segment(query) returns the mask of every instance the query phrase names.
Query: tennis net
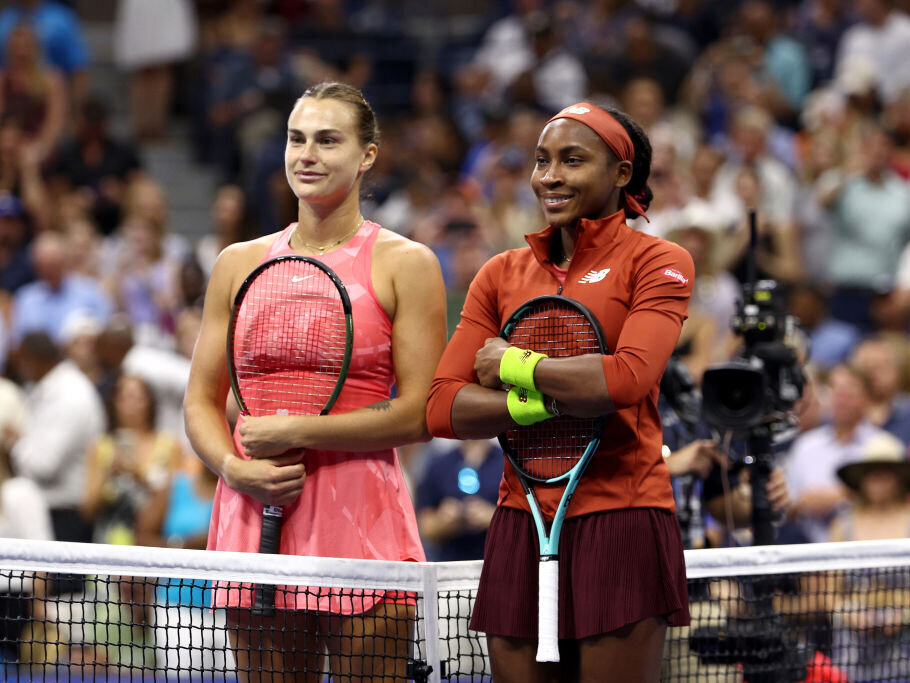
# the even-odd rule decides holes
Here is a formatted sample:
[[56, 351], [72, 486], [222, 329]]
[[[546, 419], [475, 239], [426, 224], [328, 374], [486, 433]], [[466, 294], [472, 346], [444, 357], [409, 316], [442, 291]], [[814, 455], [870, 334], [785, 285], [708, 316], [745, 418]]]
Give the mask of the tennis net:
[[[0, 676], [3, 680], [82, 681], [453, 681], [479, 683], [492, 680], [484, 638], [468, 628], [481, 562], [407, 563], [278, 556], [4, 539], [0, 547]], [[687, 551], [692, 625], [669, 630], [661, 680], [720, 683], [814, 681], [910, 681], [910, 540]], [[278, 605], [297, 608], [277, 611], [273, 620], [249, 615], [249, 610], [210, 606], [247, 604], [257, 583], [278, 585]]]

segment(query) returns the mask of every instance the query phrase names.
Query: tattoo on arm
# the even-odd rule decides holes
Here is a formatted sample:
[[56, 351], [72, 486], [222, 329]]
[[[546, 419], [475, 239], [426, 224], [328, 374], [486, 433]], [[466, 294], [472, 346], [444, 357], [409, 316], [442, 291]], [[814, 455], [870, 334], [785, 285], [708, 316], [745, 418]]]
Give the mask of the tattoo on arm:
[[391, 403], [389, 399], [387, 399], [376, 403], [372, 404], [366, 407], [372, 410], [385, 412], [389, 411], [391, 407]]

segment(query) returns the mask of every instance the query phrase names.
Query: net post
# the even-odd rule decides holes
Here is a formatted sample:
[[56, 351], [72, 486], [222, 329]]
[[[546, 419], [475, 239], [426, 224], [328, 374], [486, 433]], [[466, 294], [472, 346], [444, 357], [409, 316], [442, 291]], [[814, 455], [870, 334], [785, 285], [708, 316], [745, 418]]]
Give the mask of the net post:
[[422, 579], [423, 585], [422, 599], [424, 603], [423, 620], [427, 662], [431, 668], [427, 679], [428, 683], [441, 683], [440, 672], [441, 667], [439, 625], [437, 570], [433, 563], [426, 562], [421, 564]]

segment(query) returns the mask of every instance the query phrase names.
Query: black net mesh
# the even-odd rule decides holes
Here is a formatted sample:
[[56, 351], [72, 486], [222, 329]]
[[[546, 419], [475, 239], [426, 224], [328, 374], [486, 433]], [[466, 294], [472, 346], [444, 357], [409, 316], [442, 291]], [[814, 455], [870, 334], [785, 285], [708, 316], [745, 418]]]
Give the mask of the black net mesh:
[[[248, 604], [252, 584], [235, 584], [239, 569], [219, 579], [173, 579], [102, 573], [67, 574], [47, 571], [47, 562], [35, 570], [0, 570], [0, 679], [14, 681], [436, 681], [483, 682], [492, 680], [485, 638], [469, 628], [480, 563], [407, 565], [408, 581], [393, 571], [406, 563], [375, 563], [375, 577], [368, 585], [384, 585], [383, 572], [389, 573], [386, 589], [362, 588], [365, 569], [346, 579], [343, 565], [325, 586], [279, 586], [277, 604], [328, 606], [332, 609], [277, 610], [273, 618], [253, 616], [248, 608], [211, 608], [214, 585], [224, 585], [223, 605]], [[776, 562], [783, 567], [800, 565], [799, 571], [707, 577], [703, 566], [689, 581], [692, 626], [669, 629], [660, 680], [747, 683], [910, 681], [910, 568], [898, 560], [895, 565], [827, 569], [824, 562]], [[160, 574], [172, 555], [142, 548], [143, 555]], [[443, 577], [454, 566], [463, 578], [453, 583]], [[424, 582], [429, 574], [434, 579], [416, 591], [415, 576]], [[321, 572], [333, 565], [324, 562], [315, 567]], [[45, 544], [50, 551], [65, 544]], [[696, 558], [712, 557], [708, 550]]]

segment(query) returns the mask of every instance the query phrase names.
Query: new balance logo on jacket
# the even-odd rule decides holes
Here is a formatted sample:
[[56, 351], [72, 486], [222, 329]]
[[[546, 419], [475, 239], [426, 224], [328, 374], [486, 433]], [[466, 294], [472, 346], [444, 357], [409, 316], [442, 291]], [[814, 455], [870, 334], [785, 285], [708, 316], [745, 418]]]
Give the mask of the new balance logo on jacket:
[[578, 281], [579, 283], [586, 284], [594, 283], [602, 281], [611, 270], [609, 267], [601, 270], [591, 270]]

